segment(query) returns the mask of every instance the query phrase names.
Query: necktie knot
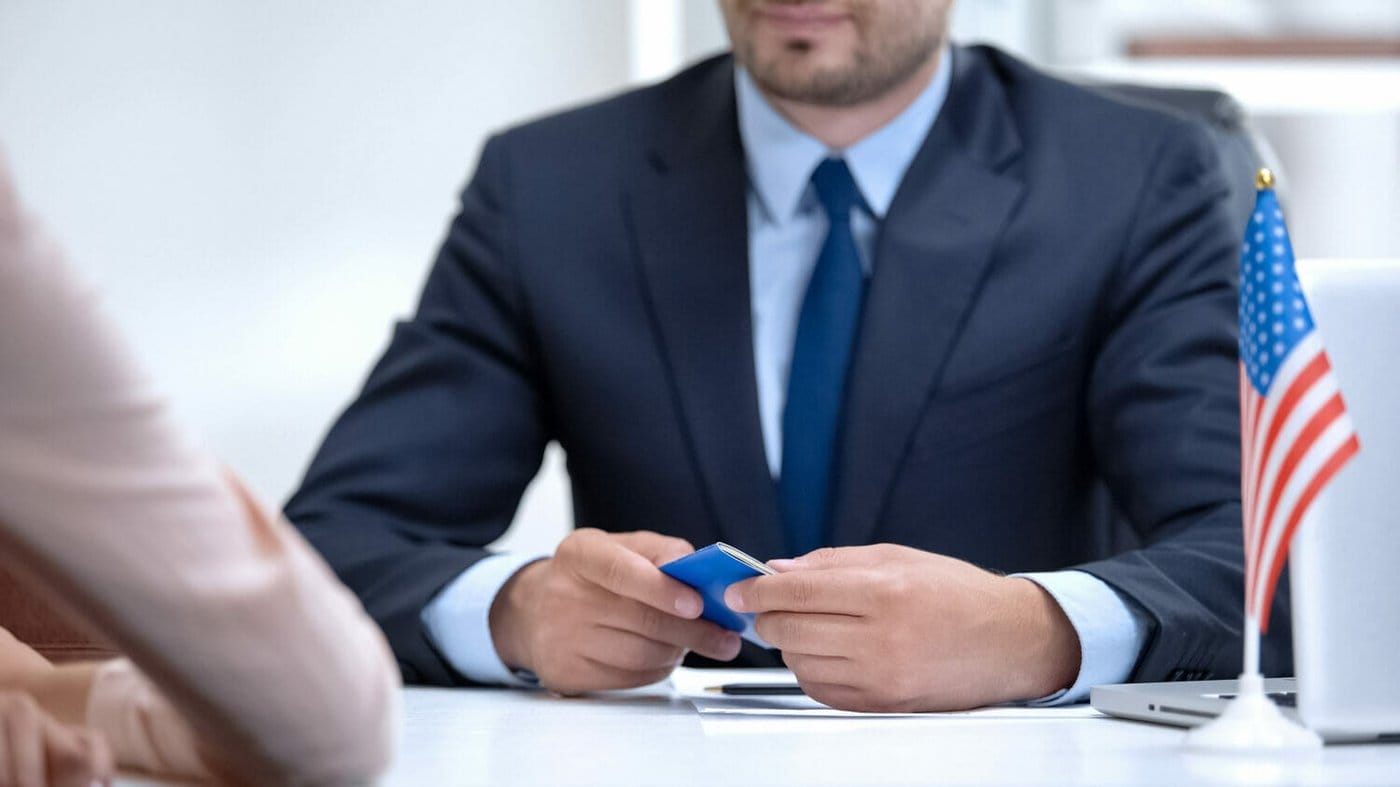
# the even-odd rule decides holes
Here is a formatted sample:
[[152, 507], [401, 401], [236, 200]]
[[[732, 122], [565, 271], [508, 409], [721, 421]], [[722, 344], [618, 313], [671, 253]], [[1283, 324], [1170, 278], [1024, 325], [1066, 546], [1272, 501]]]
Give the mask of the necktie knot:
[[849, 220], [850, 212], [853, 207], [864, 204], [862, 196], [845, 161], [839, 158], [827, 158], [821, 162], [812, 174], [811, 180], [819, 200], [832, 222], [844, 222]]

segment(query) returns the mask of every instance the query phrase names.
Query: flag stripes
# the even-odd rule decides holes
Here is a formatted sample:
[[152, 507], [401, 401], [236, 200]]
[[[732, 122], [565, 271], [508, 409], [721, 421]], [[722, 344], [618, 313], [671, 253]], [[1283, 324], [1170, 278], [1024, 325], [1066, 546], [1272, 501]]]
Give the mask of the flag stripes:
[[1247, 231], [1241, 264], [1240, 306], [1241, 483], [1244, 524], [1246, 613], [1266, 632], [1275, 587], [1295, 531], [1326, 484], [1360, 448], [1335, 375], [1297, 280], [1291, 246], [1273, 191], [1260, 191], [1256, 210]]

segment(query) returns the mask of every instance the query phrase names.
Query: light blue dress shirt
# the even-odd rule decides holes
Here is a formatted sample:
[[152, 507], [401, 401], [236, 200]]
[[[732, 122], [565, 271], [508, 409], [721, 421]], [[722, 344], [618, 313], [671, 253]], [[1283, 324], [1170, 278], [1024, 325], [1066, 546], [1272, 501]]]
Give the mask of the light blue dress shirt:
[[[844, 157], [870, 211], [853, 208], [852, 227], [867, 275], [872, 271], [876, 234], [904, 176], [942, 108], [951, 83], [951, 51], [944, 48], [935, 77], [910, 106], [890, 122], [845, 150], [833, 150], [795, 127], [769, 104], [745, 70], [737, 68], [735, 78], [739, 129], [745, 151], [749, 185], [747, 201], [754, 355], [762, 430], [768, 466], [775, 479], [781, 472], [782, 413], [802, 300], [828, 226], [808, 179], [826, 156]], [[1148, 623], [1109, 586], [1088, 573], [1071, 570], [1018, 575], [1035, 581], [1056, 599], [1079, 635], [1082, 657], [1080, 674], [1072, 687], [1036, 702], [1065, 703], [1086, 699], [1091, 685], [1126, 681], [1145, 642]], [[498, 554], [479, 561], [446, 587], [424, 610], [423, 621], [440, 652], [464, 677], [481, 682], [528, 686], [500, 661], [491, 639], [488, 616], [494, 597], [514, 572], [543, 555]]]

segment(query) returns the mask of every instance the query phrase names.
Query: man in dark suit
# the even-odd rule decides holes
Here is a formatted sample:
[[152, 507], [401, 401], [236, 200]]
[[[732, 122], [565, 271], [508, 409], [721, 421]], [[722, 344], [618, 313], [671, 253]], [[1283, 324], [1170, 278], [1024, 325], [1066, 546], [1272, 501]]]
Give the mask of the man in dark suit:
[[[655, 566], [718, 539], [777, 563], [782, 573], [731, 587], [731, 606], [759, 613], [758, 628], [814, 697], [848, 709], [944, 709], [1011, 700], [1075, 701], [1094, 683], [1234, 674], [1240, 663], [1241, 573], [1234, 267], [1239, 234], [1224, 204], [1227, 188], [1204, 132], [1189, 121], [1118, 103], [1040, 73], [995, 50], [946, 44], [947, 0], [797, 3], [724, 0], [734, 54], [702, 62], [665, 83], [513, 129], [489, 140], [413, 318], [401, 325], [359, 397], [335, 425], [286, 511], [387, 631], [407, 680], [434, 684], [538, 683], [565, 693], [643, 684], [664, 677], [687, 652], [754, 665], [776, 659], [699, 618], [699, 598]], [[483, 547], [503, 533], [550, 440], [566, 449], [578, 529], [550, 557], [491, 555]], [[1114, 548], [1101, 525], [1113, 513], [1132, 524], [1135, 549]], [[1266, 664], [1287, 668], [1287, 647], [1266, 647]]]

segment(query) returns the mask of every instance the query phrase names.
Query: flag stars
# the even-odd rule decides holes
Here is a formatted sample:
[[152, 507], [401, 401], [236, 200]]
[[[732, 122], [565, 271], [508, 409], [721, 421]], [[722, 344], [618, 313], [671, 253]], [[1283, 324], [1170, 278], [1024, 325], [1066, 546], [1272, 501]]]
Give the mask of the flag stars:
[[1257, 390], [1266, 391], [1273, 380], [1279, 379], [1278, 370], [1301, 340], [1313, 329], [1313, 322], [1295, 272], [1287, 228], [1282, 224], [1282, 214], [1272, 193], [1264, 191], [1245, 231], [1245, 243], [1240, 258], [1239, 303], [1240, 337], [1239, 341], [1242, 367]]

